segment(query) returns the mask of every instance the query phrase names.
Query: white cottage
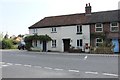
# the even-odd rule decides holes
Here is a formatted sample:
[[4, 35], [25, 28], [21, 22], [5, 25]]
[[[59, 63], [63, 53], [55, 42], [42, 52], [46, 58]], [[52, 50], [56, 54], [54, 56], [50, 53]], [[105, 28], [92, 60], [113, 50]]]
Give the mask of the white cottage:
[[78, 14], [65, 15], [57, 16], [46, 17], [33, 25], [29, 27], [29, 34], [32, 35], [37, 33], [39, 35], [46, 35], [46, 34], [50, 36], [52, 39], [53, 40], [48, 42], [42, 41], [32, 41], [33, 46], [39, 48], [44, 51], [56, 51], [65, 52], [69, 51], [69, 50], [71, 47], [77, 49], [81, 49], [82, 51], [89, 52], [89, 48], [85, 48], [89, 46], [90, 46], [90, 25], [86, 24], [87, 20], [87, 16], [88, 18], [90, 14], [90, 8], [88, 8], [91, 7], [89, 4], [89, 7], [87, 6], [87, 4], [85, 9], [86, 13]]
[[[100, 12], [96, 12], [92, 13], [91, 10], [92, 9], [89, 2], [89, 4], [86, 4], [85, 11], [85, 13], [74, 14], [57, 16], [46, 17], [43, 19], [39, 21], [33, 25], [29, 27], [29, 34], [32, 35], [36, 34], [41, 35], [47, 35], [52, 38], [52, 41], [47, 42], [45, 41], [32, 41], [33, 47], [37, 47], [37, 48], [42, 50], [43, 51], [54, 51], [67, 52], [71, 49], [69, 48], [80, 49], [83, 51], [88, 52], [89, 52], [89, 46], [91, 46], [95, 47], [99, 44], [103, 43], [103, 39], [98, 35], [93, 37], [89, 35], [94, 34], [105, 34], [107, 39], [112, 40], [113, 44], [115, 44], [114, 52], [120, 52], [120, 21], [118, 17], [120, 10], [106, 11]], [[111, 26], [112, 25], [114, 26]]]

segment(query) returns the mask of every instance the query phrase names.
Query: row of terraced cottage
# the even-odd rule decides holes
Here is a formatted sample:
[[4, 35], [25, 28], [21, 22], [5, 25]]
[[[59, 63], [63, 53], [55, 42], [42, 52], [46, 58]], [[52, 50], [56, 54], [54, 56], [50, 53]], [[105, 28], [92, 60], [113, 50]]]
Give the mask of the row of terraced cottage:
[[32, 35], [36, 34], [39, 35], [46, 35], [46, 34], [52, 38], [52, 41], [47, 41], [49, 42], [44, 41], [34, 40], [32, 42], [33, 47], [37, 47], [44, 51], [53, 51], [68, 52], [71, 47], [76, 49], [78, 48], [82, 50], [83, 51], [88, 52], [90, 51], [89, 47], [91, 46], [94, 47], [98, 47], [99, 45], [100, 44], [104, 42], [108, 42], [108, 44], [110, 40], [114, 46], [113, 52], [120, 52], [120, 20], [118, 15], [120, 15], [120, 10], [103, 11], [99, 12], [91, 12], [92, 9], [90, 3], [88, 4], [86, 4], [85, 11], [85, 13], [73, 14], [68, 15], [54, 16], [46, 17], [29, 27], [29, 34]]

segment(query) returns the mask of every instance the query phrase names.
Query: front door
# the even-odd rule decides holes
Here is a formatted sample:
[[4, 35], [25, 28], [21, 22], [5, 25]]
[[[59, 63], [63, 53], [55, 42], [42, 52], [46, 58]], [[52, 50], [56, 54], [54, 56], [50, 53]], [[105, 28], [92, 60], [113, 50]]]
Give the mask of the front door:
[[114, 52], [119, 52], [119, 44], [118, 39], [112, 39], [112, 42], [115, 47], [114, 48]]
[[47, 45], [46, 41], [43, 41], [43, 52], [46, 52], [47, 50]]
[[70, 47], [70, 39], [63, 39], [64, 48], [64, 52], [68, 52]]

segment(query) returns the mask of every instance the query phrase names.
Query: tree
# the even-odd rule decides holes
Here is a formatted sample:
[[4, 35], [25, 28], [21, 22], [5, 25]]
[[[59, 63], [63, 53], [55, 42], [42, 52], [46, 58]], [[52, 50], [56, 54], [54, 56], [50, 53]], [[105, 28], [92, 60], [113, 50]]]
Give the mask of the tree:
[[9, 36], [6, 32], [6, 36], [5, 34], [4, 39], [8, 39], [9, 37]]
[[13, 47], [13, 43], [11, 39], [3, 39], [2, 42], [2, 49], [12, 49]]

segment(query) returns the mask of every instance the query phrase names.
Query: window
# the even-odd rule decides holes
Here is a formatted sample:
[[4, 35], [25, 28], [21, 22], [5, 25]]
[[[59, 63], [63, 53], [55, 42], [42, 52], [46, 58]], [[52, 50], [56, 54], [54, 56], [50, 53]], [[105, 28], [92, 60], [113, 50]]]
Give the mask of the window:
[[103, 32], [103, 25], [101, 23], [97, 23], [95, 26], [95, 32]]
[[96, 46], [98, 46], [103, 43], [103, 39], [99, 38], [96, 38]]
[[37, 40], [34, 40], [34, 47], [37, 47]]
[[77, 47], [82, 47], [83, 46], [82, 41], [83, 43], [82, 39], [78, 39], [80, 40], [77, 40]]
[[82, 32], [82, 27], [83, 26], [79, 25], [77, 27], [77, 34], [81, 34]]
[[56, 48], [56, 40], [52, 40], [52, 48]]
[[33, 29], [33, 34], [37, 34], [37, 29]]
[[112, 22], [110, 26], [112, 26], [110, 28], [111, 32], [118, 32], [119, 30], [118, 23], [116, 22]]
[[52, 33], [56, 33], [56, 27], [53, 27], [52, 29]]

